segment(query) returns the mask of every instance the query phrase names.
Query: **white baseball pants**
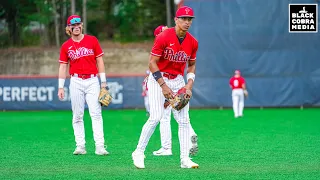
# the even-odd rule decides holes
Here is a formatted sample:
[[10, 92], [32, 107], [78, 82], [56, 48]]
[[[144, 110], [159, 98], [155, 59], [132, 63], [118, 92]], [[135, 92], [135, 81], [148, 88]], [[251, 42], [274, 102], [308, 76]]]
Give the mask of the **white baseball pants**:
[[149, 99], [148, 94], [145, 96], [144, 97], [144, 104], [147, 112], [149, 113], [150, 111]]
[[244, 102], [244, 94], [243, 89], [233, 89], [232, 92], [232, 96], [233, 106], [234, 116], [236, 117], [243, 116]]
[[[148, 81], [148, 87], [150, 110], [150, 116], [147, 122], [144, 124], [137, 147], [138, 151], [144, 152], [149, 140], [153, 133], [160, 120], [163, 116], [164, 110], [164, 104], [165, 98], [163, 94], [161, 88], [152, 75], [150, 75]], [[175, 112], [177, 117], [176, 118], [177, 123], [178, 121], [179, 129], [178, 133], [180, 144], [180, 158], [189, 157], [189, 151], [190, 143], [189, 136], [190, 132], [189, 125], [189, 118], [188, 114], [189, 108], [189, 104], [184, 107], [180, 112]], [[179, 75], [174, 79], [170, 79], [163, 77], [165, 82], [172, 91], [176, 93], [179, 89], [186, 85], [184, 81], [183, 76]]]
[[73, 116], [73, 126], [76, 144], [76, 146], [85, 146], [85, 133], [83, 117], [84, 114], [85, 104], [86, 101], [87, 103], [92, 121], [93, 134], [96, 147], [97, 146], [104, 146], [104, 142], [103, 121], [101, 111], [101, 106], [98, 100], [99, 95], [100, 91], [100, 86], [98, 78], [94, 77], [86, 79], [82, 79], [77, 77], [71, 77], [69, 89], [70, 89], [71, 104], [72, 108]]
[[[164, 108], [164, 112], [163, 116], [160, 121], [160, 130], [161, 144], [162, 148], [167, 149], [172, 149], [172, 139], [171, 124], [170, 122], [171, 118], [171, 114], [172, 108], [173, 107], [169, 106], [165, 109]], [[189, 138], [193, 135], [195, 135], [194, 129], [192, 127], [190, 122], [189, 124], [189, 131], [190, 133]], [[178, 119], [178, 115], [176, 112], [178, 111], [173, 111], [175, 120], [177, 117]], [[190, 121], [190, 119], [188, 120]]]

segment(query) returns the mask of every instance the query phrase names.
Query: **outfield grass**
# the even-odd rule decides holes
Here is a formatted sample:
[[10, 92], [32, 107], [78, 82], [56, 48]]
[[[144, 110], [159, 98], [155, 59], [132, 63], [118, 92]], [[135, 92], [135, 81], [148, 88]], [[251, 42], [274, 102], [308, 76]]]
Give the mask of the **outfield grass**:
[[145, 170], [137, 170], [132, 164], [131, 155], [137, 144], [141, 129], [146, 119], [144, 111], [140, 110], [107, 110], [103, 111], [105, 137], [110, 155], [103, 157], [94, 155], [94, 144], [92, 136], [91, 121], [86, 111], [85, 120], [87, 147], [88, 154], [81, 156], [71, 155], [75, 147], [71, 118], [71, 111], [12, 112], [0, 112], [0, 179], [148, 179], [280, 179], [320, 179], [320, 109], [268, 109], [262, 110], [249, 109], [245, 111], [245, 117], [241, 119], [234, 119], [231, 110], [191, 110], [190, 114], [192, 124], [199, 137], [199, 154], [192, 159], [200, 165], [200, 169], [180, 169], [178, 136], [177, 135], [177, 123], [172, 120], [173, 138], [173, 157], [153, 157], [151, 152], [160, 148], [160, 139], [158, 127], [150, 141], [146, 151]]

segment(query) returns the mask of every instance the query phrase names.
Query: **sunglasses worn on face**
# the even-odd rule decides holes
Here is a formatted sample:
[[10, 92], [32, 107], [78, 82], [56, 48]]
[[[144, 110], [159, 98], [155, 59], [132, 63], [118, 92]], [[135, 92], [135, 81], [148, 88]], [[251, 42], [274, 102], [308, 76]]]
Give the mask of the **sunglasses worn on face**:
[[73, 25], [71, 24], [81, 23], [81, 18], [74, 18], [70, 20], [70, 24]]

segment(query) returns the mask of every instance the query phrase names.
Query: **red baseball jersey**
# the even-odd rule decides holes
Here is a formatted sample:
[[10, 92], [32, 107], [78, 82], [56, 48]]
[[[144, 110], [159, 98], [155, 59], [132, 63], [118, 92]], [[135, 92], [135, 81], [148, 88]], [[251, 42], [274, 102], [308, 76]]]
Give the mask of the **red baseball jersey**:
[[234, 89], [242, 89], [242, 85], [245, 84], [245, 79], [242, 77], [233, 77], [231, 78], [229, 83], [233, 90]]
[[74, 42], [71, 38], [64, 43], [61, 48], [60, 53], [60, 57], [59, 62], [62, 63], [66, 64], [70, 63], [70, 68], [69, 73], [72, 74], [76, 73], [79, 74], [97, 74], [98, 72], [97, 66], [96, 63], [97, 63], [96, 58], [101, 56], [104, 54], [96, 37], [89, 35], [84, 35], [84, 38], [79, 42]]
[[176, 75], [181, 74], [183, 77], [184, 73], [184, 70], [188, 61], [196, 61], [196, 55], [198, 48], [198, 43], [196, 39], [188, 32], [187, 32], [185, 37], [182, 43], [180, 44], [174, 28], [169, 28], [158, 35], [155, 40], [154, 45], [151, 51], [151, 55], [161, 57], [157, 64], [160, 71]]

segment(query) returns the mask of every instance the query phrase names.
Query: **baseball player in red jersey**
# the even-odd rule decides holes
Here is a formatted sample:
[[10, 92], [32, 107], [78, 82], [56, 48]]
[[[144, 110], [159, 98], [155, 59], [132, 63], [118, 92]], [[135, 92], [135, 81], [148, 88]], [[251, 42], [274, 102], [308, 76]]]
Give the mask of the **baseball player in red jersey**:
[[235, 75], [230, 79], [229, 83], [232, 90], [232, 97], [234, 114], [235, 118], [241, 117], [243, 116], [244, 102], [244, 96], [248, 97], [248, 93], [246, 89], [245, 80], [242, 76], [241, 78], [241, 74], [239, 70], [235, 70]]
[[[194, 15], [192, 8], [185, 6], [177, 9], [175, 20], [176, 25], [174, 28], [170, 28], [158, 35], [155, 40], [154, 45], [151, 51], [149, 64], [149, 68], [152, 74], [148, 79], [148, 86], [150, 109], [150, 117], [143, 127], [138, 144], [135, 151], [132, 154], [133, 164], [138, 168], [145, 168], [144, 159], [144, 152], [150, 138], [163, 115], [164, 111], [164, 103], [166, 98], [173, 98], [174, 94], [178, 92], [178, 90], [184, 87], [187, 89], [190, 97], [192, 88], [195, 78], [195, 70], [196, 54], [198, 47], [198, 42], [191, 34], [187, 32], [191, 25]], [[180, 156], [181, 168], [197, 168], [200, 166], [190, 160], [189, 155], [190, 144], [189, 139], [189, 104], [187, 104], [184, 108], [179, 111], [173, 110], [179, 127], [178, 133], [180, 145]], [[187, 73], [187, 85], [185, 82], [183, 77], [186, 64], [188, 64]]]
[[[165, 108], [164, 113], [160, 121], [160, 127], [161, 147], [159, 150], [153, 152], [153, 155], [158, 156], [165, 156], [172, 155], [172, 142], [171, 123], [170, 125], [172, 106], [167, 106], [169, 107]], [[189, 151], [190, 155], [195, 155], [198, 151], [198, 139], [196, 134], [191, 125], [191, 123], [189, 123], [189, 127], [191, 146]], [[154, 34], [156, 38], [161, 32], [165, 31], [169, 27], [161, 25], [155, 29]]]
[[68, 64], [70, 64], [69, 72], [71, 76], [69, 90], [70, 88], [70, 93], [73, 116], [72, 122], [75, 136], [76, 148], [73, 154], [77, 155], [86, 154], [85, 143], [85, 132], [83, 119], [85, 104], [86, 101], [87, 103], [92, 121], [93, 134], [96, 148], [95, 150], [95, 154], [100, 155], [105, 155], [109, 154], [105, 149], [105, 145], [103, 127], [103, 121], [101, 111], [101, 106], [98, 100], [100, 89], [100, 85], [97, 76], [99, 72], [101, 83], [101, 87], [107, 87], [104, 63], [102, 57], [104, 54], [96, 37], [82, 33], [82, 27], [83, 25], [80, 16], [76, 15], [72, 15], [67, 20], [66, 33], [72, 37], [65, 42], [64, 42], [61, 48], [59, 61], [60, 65], [59, 70], [59, 85], [58, 95], [60, 100], [64, 99], [64, 86]]

